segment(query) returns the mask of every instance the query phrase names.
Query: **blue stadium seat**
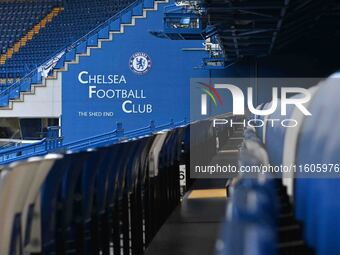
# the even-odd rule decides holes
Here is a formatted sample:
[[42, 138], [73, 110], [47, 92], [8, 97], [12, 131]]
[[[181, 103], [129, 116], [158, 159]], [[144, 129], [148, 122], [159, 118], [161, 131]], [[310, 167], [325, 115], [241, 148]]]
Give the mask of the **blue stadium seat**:
[[[277, 219], [279, 211], [276, 193], [276, 181], [254, 173], [251, 175], [242, 174], [230, 190], [230, 197], [227, 206], [226, 220], [216, 245], [216, 255], [229, 254], [241, 255], [258, 254], [278, 254], [277, 243]], [[258, 166], [268, 164], [268, 158], [260, 140], [257, 137], [253, 128], [247, 128], [244, 130], [245, 136], [244, 141], [240, 150], [239, 166]]]
[[[340, 254], [340, 249], [338, 237], [340, 235], [338, 222], [335, 215], [340, 212], [340, 208], [335, 202], [340, 193], [340, 186], [339, 175], [335, 172], [333, 167], [333, 173], [328, 174], [322, 173], [307, 173], [315, 178], [313, 179], [297, 179], [295, 187], [296, 207], [296, 211], [297, 217], [305, 223], [305, 235], [308, 243], [315, 248], [317, 254]], [[310, 105], [311, 117], [305, 118], [302, 129], [299, 137], [296, 162], [300, 165], [309, 164], [339, 164], [340, 138], [338, 130], [340, 126], [339, 118], [333, 118], [338, 115], [339, 102], [336, 98], [337, 93], [339, 93], [338, 78], [329, 78], [320, 84], [320, 86]], [[300, 174], [299, 177], [308, 177], [307, 175]], [[318, 177], [324, 179], [316, 179]]]
[[272, 226], [266, 225], [261, 224], [257, 222], [239, 221], [226, 221], [223, 225], [222, 232], [216, 244], [216, 255], [224, 255], [228, 254], [239, 255], [273, 255], [277, 254], [276, 239], [276, 234], [275, 230]]
[[40, 191], [46, 177], [49, 173], [53, 166], [56, 160], [60, 159], [61, 155], [54, 154], [50, 154], [44, 157], [38, 169], [36, 169], [37, 172], [33, 182], [27, 195], [27, 199], [24, 207], [22, 212], [23, 218], [22, 228], [23, 238], [23, 249], [25, 253], [37, 253], [41, 252], [41, 241], [40, 218], [41, 214], [40, 201]]
[[[274, 165], [279, 165], [289, 163], [295, 164], [303, 169], [315, 169], [306, 173], [298, 171], [295, 175], [293, 199], [294, 199], [294, 211], [296, 219], [303, 224], [304, 238], [308, 246], [313, 248], [316, 254], [340, 254], [340, 247], [338, 237], [340, 233], [338, 221], [335, 215], [339, 215], [340, 209], [335, 202], [340, 194], [339, 169], [340, 136], [338, 131], [340, 123], [336, 117], [340, 106], [336, 96], [339, 92], [338, 78], [331, 77], [318, 84], [318, 86], [310, 89], [312, 96], [310, 103], [305, 105], [312, 114], [312, 116], [303, 117], [299, 110], [291, 105], [288, 105], [286, 116], [281, 116], [280, 107], [272, 114], [266, 118], [282, 120], [285, 118], [298, 118], [299, 122], [297, 128], [283, 128], [280, 124], [273, 127], [267, 126], [265, 130], [257, 127], [257, 132], [262, 141], [266, 141], [265, 146], [269, 155], [270, 163]], [[317, 166], [322, 164], [333, 165], [333, 169], [332, 173], [326, 174], [325, 172], [319, 171]], [[250, 130], [246, 130], [245, 137], [249, 140], [255, 140]], [[268, 103], [263, 108], [268, 108]], [[249, 159], [249, 155], [245, 155]]]
[[34, 181], [37, 170], [41, 164], [41, 158], [33, 158], [25, 162], [15, 163], [10, 166], [10, 171], [1, 181], [1, 189], [0, 200], [1, 208], [0, 213], [1, 239], [0, 252], [3, 254], [19, 254], [22, 250], [23, 231], [21, 222], [24, 221], [22, 213], [31, 185]]

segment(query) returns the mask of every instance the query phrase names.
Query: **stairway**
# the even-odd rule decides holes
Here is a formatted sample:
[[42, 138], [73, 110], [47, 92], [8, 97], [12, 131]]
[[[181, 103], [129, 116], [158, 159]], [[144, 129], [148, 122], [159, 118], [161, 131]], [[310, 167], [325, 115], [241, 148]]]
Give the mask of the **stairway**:
[[[146, 18], [149, 11], [158, 11], [158, 4], [168, 3], [168, 0], [162, 0], [158, 1], [152, 0], [143, 0], [140, 2], [135, 2], [104, 23], [75, 43], [66, 50], [55, 55], [56, 56], [41, 67], [34, 70], [26, 76], [6, 89], [0, 92], [0, 110], [12, 110], [15, 103], [20, 102], [24, 102], [26, 95], [34, 95], [36, 89], [42, 89], [42, 87], [46, 87], [46, 81], [57, 78], [59, 72], [67, 72], [70, 64], [79, 64], [81, 57], [87, 57], [91, 56], [91, 50], [102, 48], [102, 42], [109, 42], [113, 40], [114, 34], [121, 34], [125, 32], [125, 26], [136, 26], [136, 19]], [[45, 67], [48, 73], [52, 70], [52, 74], [50, 74], [45, 78], [43, 74]]]

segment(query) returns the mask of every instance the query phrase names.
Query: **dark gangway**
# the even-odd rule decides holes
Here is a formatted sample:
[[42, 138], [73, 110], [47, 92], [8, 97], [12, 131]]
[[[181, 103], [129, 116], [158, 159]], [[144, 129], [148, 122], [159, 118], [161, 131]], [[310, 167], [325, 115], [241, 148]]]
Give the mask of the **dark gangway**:
[[[144, 255], [174, 255], [187, 255], [192, 254], [199, 255], [214, 254], [215, 250], [216, 241], [219, 235], [222, 222], [225, 218], [225, 212], [227, 201], [227, 188], [228, 179], [197, 179], [189, 190], [185, 195], [181, 204], [177, 207], [158, 232]], [[243, 134], [242, 130], [235, 130], [225, 141], [221, 141], [222, 145], [218, 152], [212, 159], [212, 163], [216, 163], [226, 159], [229, 164], [237, 164], [238, 154], [238, 149], [243, 139]]]

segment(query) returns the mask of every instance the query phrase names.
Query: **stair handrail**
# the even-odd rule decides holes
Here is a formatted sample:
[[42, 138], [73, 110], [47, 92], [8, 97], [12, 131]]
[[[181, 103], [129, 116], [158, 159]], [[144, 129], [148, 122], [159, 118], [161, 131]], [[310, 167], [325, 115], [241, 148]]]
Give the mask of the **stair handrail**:
[[138, 5], [140, 3], [144, 1], [145, 0], [138, 0], [133, 2], [123, 9], [116, 13], [108, 19], [103, 22], [86, 34], [74, 42], [70, 44], [59, 49], [59, 50], [52, 54], [38, 65], [37, 67], [33, 69], [27, 74], [22, 78], [15, 82], [4, 90], [0, 92], [0, 98], [10, 94], [10, 91], [20, 86], [21, 82], [26, 79], [31, 79], [34, 73], [42, 66], [43, 66], [53, 59], [59, 54], [64, 51], [66, 53], [65, 54], [69, 52], [75, 48], [81, 43], [85, 41], [90, 37], [98, 32], [107, 25], [114, 20], [120, 17], [131, 9]]

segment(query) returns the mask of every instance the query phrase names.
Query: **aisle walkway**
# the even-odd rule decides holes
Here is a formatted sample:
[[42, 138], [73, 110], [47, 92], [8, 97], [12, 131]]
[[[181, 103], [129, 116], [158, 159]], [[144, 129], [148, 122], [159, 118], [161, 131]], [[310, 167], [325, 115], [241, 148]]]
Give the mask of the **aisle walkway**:
[[[191, 189], [185, 196], [183, 201], [176, 209], [158, 232], [148, 248], [145, 255], [213, 255], [214, 253], [216, 240], [219, 233], [220, 224], [225, 215], [226, 199], [225, 187], [227, 179], [202, 179], [196, 181]], [[235, 132], [234, 139], [228, 140], [227, 144], [222, 147], [220, 151], [212, 161], [220, 161], [222, 158], [232, 164], [237, 164], [238, 153], [237, 148], [242, 141], [241, 132]]]
[[192, 191], [188, 192], [183, 201], [177, 208], [169, 218], [157, 234], [145, 254], [150, 255], [206, 255], [213, 254], [216, 239], [219, 232], [220, 222], [224, 215], [226, 199], [224, 186], [226, 181], [207, 180], [203, 182], [199, 180]]

